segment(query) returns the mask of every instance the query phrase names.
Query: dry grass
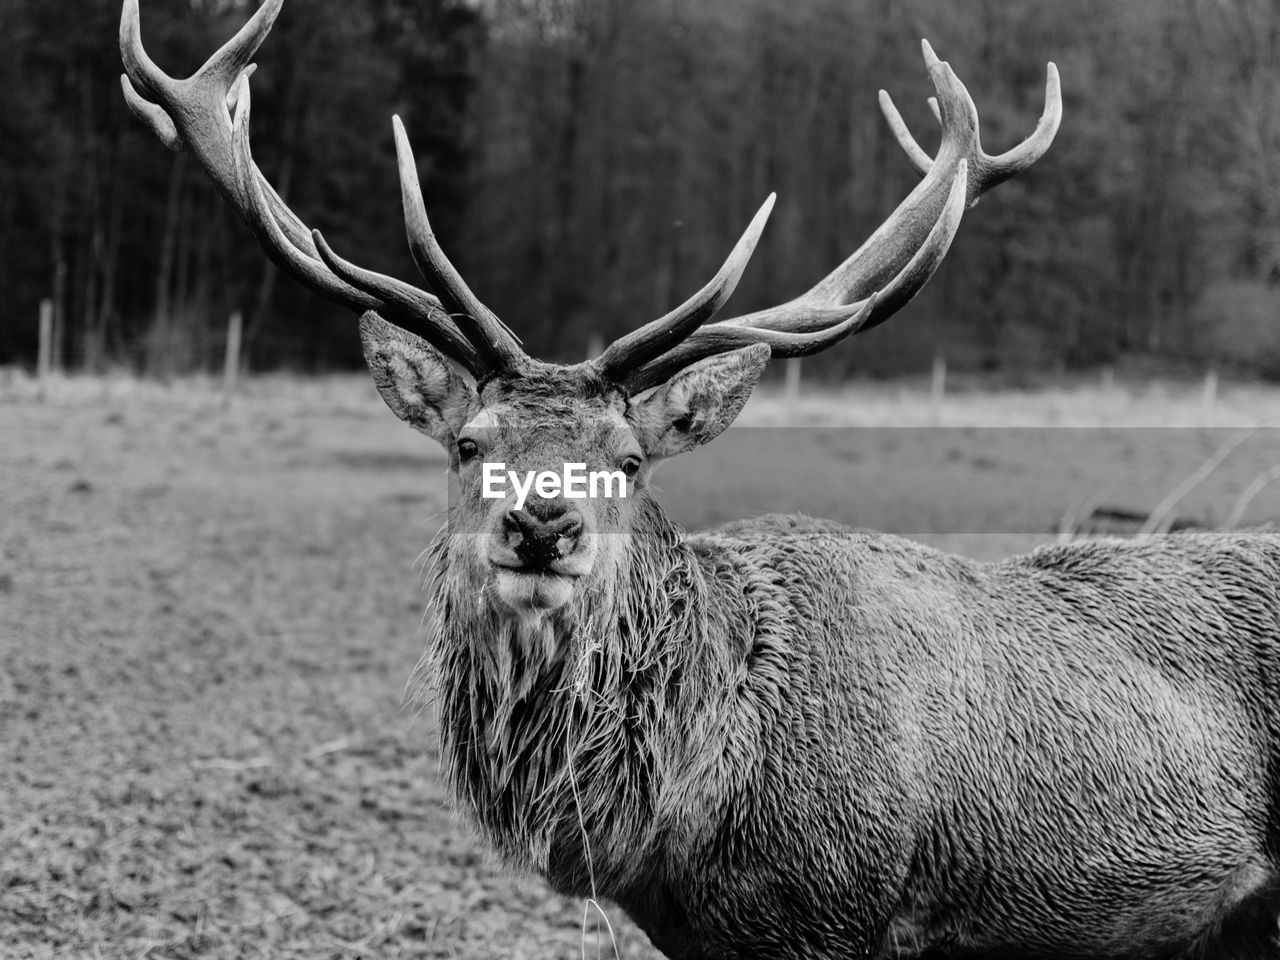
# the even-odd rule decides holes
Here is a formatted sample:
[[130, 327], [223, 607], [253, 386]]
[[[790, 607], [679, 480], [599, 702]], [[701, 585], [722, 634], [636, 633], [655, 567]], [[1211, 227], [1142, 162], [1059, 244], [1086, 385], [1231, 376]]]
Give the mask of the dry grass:
[[[3, 957], [579, 957], [582, 905], [551, 895], [539, 882], [506, 877], [451, 819], [437, 779], [433, 719], [402, 713], [399, 696], [419, 653], [420, 573], [412, 564], [444, 510], [441, 455], [390, 417], [364, 377], [253, 379], [227, 412], [205, 382], [165, 387], [126, 379], [58, 381], [43, 404], [26, 377], [0, 373], [0, 907]], [[1067, 459], [1055, 455], [1044, 430], [872, 430], [739, 431], [662, 475], [666, 501], [690, 525], [781, 506], [907, 531], [977, 555], [995, 555], [1048, 538], [1063, 509], [1109, 482], [1117, 499], [1149, 505], [1213, 447], [1213, 434], [1188, 430], [1161, 450], [1144, 450], [1130, 431], [1090, 431]], [[950, 423], [1195, 425], [1201, 413], [1198, 386], [960, 397], [946, 410]], [[746, 414], [746, 423], [929, 424], [933, 410], [920, 392], [889, 385], [804, 400], [798, 415], [766, 390]], [[1220, 514], [1250, 479], [1280, 457], [1263, 436], [1188, 506]], [[1280, 423], [1280, 397], [1273, 390], [1224, 388], [1215, 412], [1221, 422]], [[611, 909], [622, 955], [635, 960], [653, 956], [641, 936]], [[1263, 492], [1254, 510], [1280, 516], [1280, 502]], [[733, 490], [714, 485], [727, 475], [745, 481]]]
[[[838, 389], [805, 386], [797, 402], [787, 398], [776, 380], [758, 387], [739, 422], [747, 426], [851, 426], [1048, 427], [1267, 427], [1280, 425], [1280, 387], [1254, 382], [1221, 380], [1211, 405], [1206, 405], [1202, 382], [1172, 379], [1132, 381], [1078, 377], [1064, 378], [1036, 389], [988, 388], [963, 382], [944, 399], [940, 421], [925, 380], [857, 381]], [[111, 376], [54, 378], [49, 394], [52, 402], [74, 405], [101, 403], [164, 402], [205, 408], [217, 396], [218, 380], [210, 377], [188, 378], [170, 386], [120, 373]], [[336, 375], [303, 378], [289, 375], [263, 375], [241, 383], [240, 398], [266, 402], [282, 413], [300, 407], [345, 411], [365, 410], [374, 395], [363, 375]], [[36, 399], [39, 387], [32, 377], [14, 368], [0, 368], [0, 397], [12, 402]]]
[[[13, 397], [0, 404], [0, 780], [0, 953], [3, 957], [577, 957], [581, 906], [551, 895], [539, 883], [506, 878], [452, 821], [437, 781], [433, 721], [401, 712], [400, 693], [420, 652], [421, 574], [412, 566], [442, 507], [439, 457], [403, 429], [355, 378], [278, 391], [260, 382], [227, 414], [197, 389], [69, 383], [44, 405]], [[628, 956], [645, 957], [633, 930], [618, 933]]]
[[798, 403], [787, 400], [780, 389], [770, 386], [756, 392], [745, 412], [750, 423], [761, 425], [890, 426], [1118, 428], [1266, 427], [1280, 425], [1280, 389], [1267, 384], [1222, 381], [1207, 404], [1203, 383], [1171, 380], [1100, 383], [1096, 378], [1078, 378], [1033, 390], [962, 388], [945, 396], [940, 413], [931, 399], [926, 381], [858, 382], [844, 389], [802, 391]]

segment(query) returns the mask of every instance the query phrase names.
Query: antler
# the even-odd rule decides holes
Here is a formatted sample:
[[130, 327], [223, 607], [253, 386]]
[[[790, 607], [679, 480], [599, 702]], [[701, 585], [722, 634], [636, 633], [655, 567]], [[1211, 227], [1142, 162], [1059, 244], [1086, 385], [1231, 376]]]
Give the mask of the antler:
[[885, 91], [880, 91], [880, 105], [899, 142], [924, 179], [859, 249], [803, 295], [774, 307], [699, 327], [670, 351], [628, 372], [625, 382], [634, 391], [660, 384], [681, 368], [700, 359], [754, 342], [768, 343], [775, 358], [817, 353], [850, 335], [879, 325], [899, 310], [921, 290], [944, 257], [966, 205], [972, 206], [984, 192], [1033, 164], [1049, 147], [1061, 121], [1061, 94], [1056, 66], [1048, 64], [1045, 109], [1034, 133], [1019, 146], [995, 158], [984, 152], [979, 141], [977, 108], [948, 63], [939, 60], [926, 40], [922, 42], [925, 62], [938, 96], [929, 100], [942, 125], [942, 141], [936, 158], [930, 159], [914, 141]]
[[[913, 298], [937, 269], [957, 231], [964, 209], [992, 187], [1033, 164], [1050, 145], [1061, 120], [1061, 98], [1056, 67], [1049, 63], [1045, 110], [1034, 133], [1019, 146], [994, 158], [981, 148], [976, 107], [962, 83], [925, 41], [924, 58], [938, 96], [930, 102], [943, 127], [941, 146], [932, 160], [914, 141], [885, 91], [879, 93], [882, 111], [922, 181], [859, 249], [806, 293], [784, 304], [716, 323], [709, 323], [735, 289], [775, 201], [770, 194], [713, 280], [677, 309], [614, 342], [587, 368], [634, 391], [654, 386], [701, 358], [753, 343], [768, 343], [774, 356], [799, 356], [823, 350], [846, 337], [881, 323]], [[536, 363], [502, 322], [473, 294], [439, 246], [427, 218], [412, 150], [398, 116], [393, 122], [408, 241], [416, 263], [440, 298], [403, 281], [359, 267], [341, 258], [291, 211], [253, 162], [249, 136], [251, 59], [273, 24], [284, 0], [266, 0], [244, 27], [187, 80], [177, 80], [163, 73], [147, 56], [140, 39], [138, 0], [124, 0], [119, 41], [126, 72], [121, 84], [129, 106], [171, 150], [190, 150], [275, 263], [304, 285], [323, 296], [360, 312], [372, 310], [422, 329], [427, 339], [479, 379], [502, 373], [520, 375]]]
[[277, 18], [284, 0], [266, 0], [240, 31], [189, 78], [179, 81], [162, 72], [146, 53], [141, 42], [138, 0], [124, 0], [120, 29], [120, 48], [126, 72], [121, 79], [126, 102], [169, 149], [190, 151], [225, 198], [248, 225], [269, 257], [292, 277], [321, 296], [360, 312], [373, 309], [390, 319], [420, 327], [426, 339], [478, 378], [519, 367], [528, 360], [512, 334], [470, 293], [436, 243], [423, 209], [413, 157], [397, 117], [395, 128], [407, 227], [415, 256], [428, 279], [443, 295], [447, 303], [408, 283], [352, 265], [332, 252], [317, 231], [312, 231], [290, 210], [252, 160], [249, 137], [251, 59]]

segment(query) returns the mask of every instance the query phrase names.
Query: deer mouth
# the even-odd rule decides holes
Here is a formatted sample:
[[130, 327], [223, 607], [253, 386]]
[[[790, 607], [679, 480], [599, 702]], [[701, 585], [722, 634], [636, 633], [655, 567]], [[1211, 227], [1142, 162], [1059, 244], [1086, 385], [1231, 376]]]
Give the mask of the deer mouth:
[[562, 579], [569, 581], [579, 579], [591, 572], [598, 552], [598, 546], [591, 537], [566, 550], [556, 548], [535, 552], [517, 549], [499, 542], [490, 542], [486, 551], [487, 558], [495, 574], [499, 576], [510, 576], [525, 579]]
[[579, 575], [542, 567], [495, 565], [494, 593], [503, 604], [517, 611], [549, 611], [564, 606], [571, 600]]
[[510, 574], [520, 576], [577, 579], [582, 575], [580, 572], [570, 569], [568, 563], [558, 562], [547, 565], [530, 565], [517, 562], [513, 563], [494, 561], [493, 566], [501, 574]]

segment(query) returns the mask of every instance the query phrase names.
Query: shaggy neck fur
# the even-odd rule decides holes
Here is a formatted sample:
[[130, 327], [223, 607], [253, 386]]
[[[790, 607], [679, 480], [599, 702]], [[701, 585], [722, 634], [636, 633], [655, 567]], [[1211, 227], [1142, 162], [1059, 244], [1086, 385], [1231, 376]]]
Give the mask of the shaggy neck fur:
[[749, 584], [733, 583], [733, 562], [698, 554], [652, 500], [638, 505], [629, 544], [614, 571], [601, 570], [573, 602], [543, 619], [521, 618], [502, 610], [483, 592], [484, 575], [459, 551], [451, 551], [449, 533], [443, 529], [432, 546], [434, 611], [427, 654], [418, 671], [418, 689], [433, 685], [440, 713], [443, 765], [459, 805], [507, 862], [542, 873], [560, 890], [617, 896], [653, 880], [635, 875], [639, 864], [661, 862], [653, 853], [661, 830], [671, 834], [662, 803], [687, 794], [700, 773], [688, 754], [689, 741], [717, 735], [704, 718], [724, 714], [708, 705], [735, 687], [729, 672], [741, 668], [742, 657], [706, 640], [709, 622], [722, 631], [728, 619], [748, 638], [760, 631]]

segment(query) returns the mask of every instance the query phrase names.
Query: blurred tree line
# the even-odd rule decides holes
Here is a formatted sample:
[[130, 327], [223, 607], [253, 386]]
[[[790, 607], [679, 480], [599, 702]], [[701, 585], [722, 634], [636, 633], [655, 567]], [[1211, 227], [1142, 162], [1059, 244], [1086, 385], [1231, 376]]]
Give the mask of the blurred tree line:
[[[1048, 156], [969, 212], [948, 261], [920, 298], [890, 325], [811, 361], [830, 376], [923, 367], [939, 349], [960, 367], [1042, 369], [1110, 362], [1131, 354], [1213, 359], [1280, 375], [1280, 5], [1273, 0], [1064, 0], [1058, 4], [927, 0], [288, 0], [254, 77], [254, 157], [294, 209], [361, 265], [415, 279], [404, 241], [389, 115], [402, 114], [417, 151], [429, 210], [444, 245], [478, 293], [544, 357], [579, 360], [592, 336], [610, 338], [665, 311], [707, 280], [768, 191], [780, 193], [772, 222], [729, 312], [744, 312], [804, 290], [852, 251], [916, 182], [876, 107], [876, 89], [886, 87], [927, 150], [938, 143], [918, 41], [926, 35], [967, 84], [980, 110], [986, 149], [999, 153], [1030, 133], [1043, 105], [1044, 62], [1057, 61], [1064, 81], [1064, 124]], [[0, 0], [0, 316], [0, 363], [33, 362], [39, 300], [55, 302], [55, 353], [67, 367], [97, 369], [120, 363], [161, 375], [215, 366], [229, 312], [243, 310], [251, 365], [319, 369], [358, 362], [353, 318], [280, 277], [189, 158], [167, 152], [126, 109], [119, 89], [118, 0]], [[188, 75], [247, 18], [254, 0], [142, 0], [143, 38], [153, 58], [172, 75]]]

